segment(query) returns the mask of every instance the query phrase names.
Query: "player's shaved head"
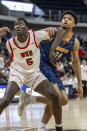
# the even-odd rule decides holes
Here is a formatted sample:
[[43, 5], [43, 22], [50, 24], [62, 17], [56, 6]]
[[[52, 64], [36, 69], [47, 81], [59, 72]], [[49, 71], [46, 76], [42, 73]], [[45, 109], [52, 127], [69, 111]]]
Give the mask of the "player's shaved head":
[[27, 20], [21, 17], [19, 17], [19, 19], [18, 17], [16, 21], [23, 21], [28, 28], [28, 24]]

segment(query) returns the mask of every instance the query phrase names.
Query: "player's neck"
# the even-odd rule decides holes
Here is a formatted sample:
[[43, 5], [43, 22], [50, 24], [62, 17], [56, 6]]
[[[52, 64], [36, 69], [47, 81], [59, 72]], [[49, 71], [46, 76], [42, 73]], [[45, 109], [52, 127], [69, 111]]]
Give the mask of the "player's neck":
[[22, 43], [24, 43], [28, 38], [28, 32], [24, 33], [26, 34], [21, 34], [17, 35], [17, 40]]
[[72, 28], [67, 28], [66, 30], [67, 34], [70, 34], [72, 32]]
[[67, 30], [67, 32], [63, 39], [65, 40], [66, 39], [70, 37], [72, 33], [72, 30]]

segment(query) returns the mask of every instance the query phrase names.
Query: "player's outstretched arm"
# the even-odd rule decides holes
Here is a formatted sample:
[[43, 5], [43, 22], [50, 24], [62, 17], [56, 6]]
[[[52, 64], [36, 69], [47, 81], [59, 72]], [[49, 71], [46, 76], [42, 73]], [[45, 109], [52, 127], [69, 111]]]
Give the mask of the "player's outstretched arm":
[[55, 40], [54, 41], [50, 50], [49, 57], [50, 61], [54, 66], [56, 63], [55, 54], [55, 50], [58, 45], [62, 40], [66, 33], [66, 30], [62, 28], [58, 29]]
[[47, 27], [49, 28], [45, 28], [41, 30], [48, 32], [49, 38], [49, 39], [54, 37], [56, 35], [57, 31], [58, 30], [54, 27]]
[[42, 40], [49, 40], [53, 38], [56, 34], [57, 33], [57, 29], [54, 27], [49, 27], [47, 28], [46, 28], [33, 32], [34, 34], [36, 43], [39, 48], [39, 45]]
[[7, 27], [3, 27], [1, 28], [0, 29], [0, 33], [4, 32], [5, 31], [11, 32], [9, 31], [11, 30]]
[[72, 53], [72, 65], [78, 81], [78, 97], [83, 98], [83, 91], [81, 77], [81, 71], [79, 57], [78, 55], [79, 47], [80, 44], [78, 39], [76, 39], [75, 42], [74, 47]]

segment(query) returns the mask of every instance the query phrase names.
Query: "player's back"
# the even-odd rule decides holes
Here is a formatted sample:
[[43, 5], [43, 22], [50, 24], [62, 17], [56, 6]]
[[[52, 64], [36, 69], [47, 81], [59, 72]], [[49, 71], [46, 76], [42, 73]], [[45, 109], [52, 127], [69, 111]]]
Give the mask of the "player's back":
[[[43, 61], [47, 63], [49, 65], [51, 65], [49, 58], [49, 52], [52, 45], [54, 41], [54, 39], [52, 39], [52, 40], [48, 42], [44, 41], [41, 42], [40, 47], [40, 61]], [[41, 63], [42, 62], [40, 62], [40, 63]]]
[[[58, 75], [56, 67], [52, 65], [49, 59], [49, 52], [52, 45], [54, 41], [54, 39], [52, 39], [52, 40], [48, 42], [44, 41], [41, 42], [40, 47], [40, 69], [43, 74], [51, 81], [51, 77], [50, 74], [52, 72], [55, 74], [56, 77]], [[49, 70], [50, 72], [49, 74]]]

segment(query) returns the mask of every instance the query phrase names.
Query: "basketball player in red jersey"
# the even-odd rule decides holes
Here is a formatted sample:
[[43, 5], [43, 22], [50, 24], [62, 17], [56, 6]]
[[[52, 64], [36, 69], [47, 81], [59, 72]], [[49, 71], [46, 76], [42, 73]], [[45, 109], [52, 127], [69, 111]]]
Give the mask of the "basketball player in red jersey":
[[[59, 97], [52, 85], [50, 83], [45, 76], [41, 73], [39, 69], [40, 57], [39, 43], [43, 40], [46, 40], [52, 38], [57, 30], [56, 29], [51, 27], [43, 29], [43, 30], [36, 31], [30, 30], [28, 33], [28, 26], [26, 20], [25, 20], [22, 18], [18, 18], [16, 22], [15, 23], [14, 27], [16, 34], [16, 36], [12, 38], [7, 41], [7, 48], [8, 50], [11, 55], [11, 57], [13, 60], [10, 67], [10, 72], [8, 84], [3, 98], [0, 102], [0, 115], [3, 111], [11, 102], [16, 93], [19, 91], [23, 84], [25, 84], [32, 88], [32, 89], [48, 98], [48, 100], [50, 104], [51, 109], [55, 119], [55, 124], [61, 125], [61, 106], [60, 102]], [[60, 128], [57, 128], [56, 131], [60, 131]], [[37, 129], [37, 131], [42, 131], [42, 129]], [[65, 34], [65, 29], [64, 32]], [[45, 129], [43, 130], [45, 131]]]

